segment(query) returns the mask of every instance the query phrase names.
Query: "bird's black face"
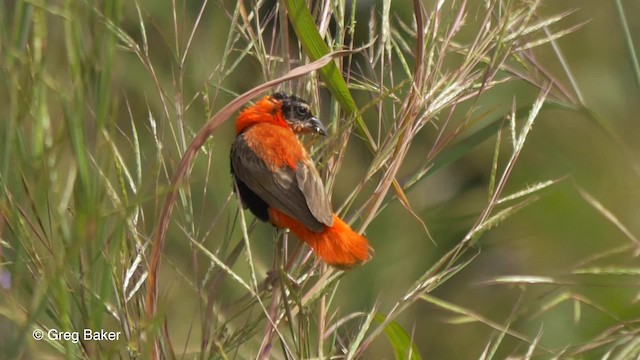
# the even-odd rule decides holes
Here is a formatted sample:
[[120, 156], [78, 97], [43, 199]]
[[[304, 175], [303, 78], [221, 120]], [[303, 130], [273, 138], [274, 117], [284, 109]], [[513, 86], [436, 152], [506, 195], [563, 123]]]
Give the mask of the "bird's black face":
[[307, 133], [314, 133], [326, 136], [327, 134], [322, 123], [320, 121], [312, 112], [308, 104], [302, 99], [296, 96], [283, 94], [284, 93], [275, 93], [270, 96], [282, 103], [281, 111], [284, 119], [292, 130], [296, 133], [306, 134]]

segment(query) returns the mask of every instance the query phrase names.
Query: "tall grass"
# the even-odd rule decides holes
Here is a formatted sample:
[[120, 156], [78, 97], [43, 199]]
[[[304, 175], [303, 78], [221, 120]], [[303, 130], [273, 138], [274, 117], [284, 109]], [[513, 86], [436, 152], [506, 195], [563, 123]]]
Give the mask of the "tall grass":
[[[511, 184], [538, 115], [547, 109], [567, 109], [600, 123], [627, 155], [633, 151], [610, 124], [589, 107], [556, 41], [583, 26], [571, 18], [572, 10], [544, 16], [543, 1], [441, 1], [406, 4], [383, 1], [362, 12], [363, 2], [167, 2], [162, 4], [111, 0], [92, 2], [65, 0], [51, 2], [15, 1], [0, 8], [2, 152], [0, 167], [0, 358], [286, 358], [431, 358], [429, 351], [404, 317], [414, 308], [427, 304], [453, 314], [453, 324], [482, 323], [486, 347], [477, 349], [476, 358], [551, 358], [605, 356], [621, 359], [639, 357], [637, 319], [619, 317], [604, 305], [565, 286], [573, 284], [563, 278], [541, 274], [499, 276], [486, 280], [485, 286], [516, 285], [523, 290], [507, 319], [497, 320], [434, 293], [465, 272], [478, 260], [485, 235], [562, 184], [571, 183], [585, 203], [629, 239], [629, 245], [605, 250], [576, 265], [570, 275], [638, 275], [637, 269], [613, 262], [601, 267], [610, 257], [638, 250], [639, 239], [611, 208], [565, 175]], [[437, 244], [440, 251], [412, 273], [396, 275], [413, 284], [398, 292], [373, 294], [369, 308], [351, 311], [345, 304], [362, 290], [340, 286], [350, 274], [323, 265], [291, 235], [257, 223], [240, 205], [230, 186], [227, 164], [233, 114], [251, 99], [276, 89], [297, 94], [316, 106], [329, 130], [328, 138], [306, 140], [329, 191], [342, 194], [333, 198], [334, 208], [377, 247], [403, 239], [381, 238], [369, 228], [384, 220], [383, 212], [396, 211], [419, 224], [423, 241]], [[469, 205], [470, 213], [455, 243], [441, 243], [414, 198], [417, 188], [490, 141], [492, 160], [480, 165], [489, 174], [481, 201]], [[584, 343], [550, 346], [543, 327], [530, 330], [538, 317], [570, 301], [575, 322], [580, 321], [584, 304], [616, 322]], [[73, 332], [85, 329], [121, 331], [118, 341], [35, 341], [31, 334], [37, 329]], [[530, 96], [512, 96], [496, 106], [490, 94], [505, 92], [515, 83], [528, 85]], [[565, 72], [554, 75], [535, 54], [547, 49]], [[617, 4], [632, 63], [638, 67], [623, 7]], [[526, 296], [527, 289], [539, 285], [564, 289], [532, 299]], [[365, 162], [351, 168], [348, 152], [359, 150]], [[350, 178], [354, 184], [346, 194], [339, 186]], [[353, 272], [382, 265], [374, 261]]]

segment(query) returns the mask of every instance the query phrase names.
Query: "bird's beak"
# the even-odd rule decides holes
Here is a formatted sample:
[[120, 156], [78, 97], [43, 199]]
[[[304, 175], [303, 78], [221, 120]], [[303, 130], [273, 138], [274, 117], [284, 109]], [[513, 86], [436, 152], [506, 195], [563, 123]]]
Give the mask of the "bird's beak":
[[306, 121], [304, 127], [309, 131], [313, 133], [319, 134], [323, 136], [327, 136], [327, 133], [322, 123], [315, 116], [313, 117], [312, 117]]

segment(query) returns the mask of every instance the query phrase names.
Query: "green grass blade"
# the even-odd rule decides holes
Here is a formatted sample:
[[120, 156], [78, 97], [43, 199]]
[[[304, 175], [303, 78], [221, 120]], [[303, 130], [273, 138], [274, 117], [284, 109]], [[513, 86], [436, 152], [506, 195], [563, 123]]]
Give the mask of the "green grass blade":
[[[417, 360], [421, 360], [422, 358], [417, 346], [410, 335], [395, 321], [392, 321], [386, 325], [384, 331], [392, 346], [396, 360], [406, 359]], [[373, 317], [378, 323], [383, 323], [385, 319], [385, 316], [381, 314], [377, 314]]]
[[[300, 0], [285, 0], [284, 2], [292, 26], [306, 54], [314, 61], [328, 54], [330, 50], [318, 31], [315, 23], [304, 1]], [[338, 102], [345, 110], [349, 116], [355, 117], [358, 131], [367, 139], [370, 146], [375, 147], [374, 142], [358, 110], [354, 100], [349, 91], [346, 83], [340, 71], [335, 62], [331, 62], [319, 70], [320, 75], [326, 84], [328, 89]]]

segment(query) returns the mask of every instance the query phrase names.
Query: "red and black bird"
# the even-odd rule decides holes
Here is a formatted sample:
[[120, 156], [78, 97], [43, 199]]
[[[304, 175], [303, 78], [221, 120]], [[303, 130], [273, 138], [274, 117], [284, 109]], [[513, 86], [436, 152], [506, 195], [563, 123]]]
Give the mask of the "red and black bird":
[[330, 265], [341, 268], [350, 268], [368, 260], [371, 256], [369, 244], [365, 238], [355, 232], [333, 213], [332, 207], [319, 174], [311, 158], [297, 136], [303, 134], [314, 134], [327, 135], [323, 125], [313, 114], [308, 104], [299, 97], [277, 93], [261, 98], [255, 105], [247, 107], [239, 114], [236, 124], [236, 137], [231, 150], [231, 172], [242, 203], [260, 220], [269, 222], [277, 227], [290, 229], [298, 238], [310, 246], [321, 259]]

